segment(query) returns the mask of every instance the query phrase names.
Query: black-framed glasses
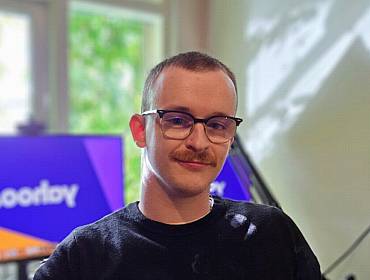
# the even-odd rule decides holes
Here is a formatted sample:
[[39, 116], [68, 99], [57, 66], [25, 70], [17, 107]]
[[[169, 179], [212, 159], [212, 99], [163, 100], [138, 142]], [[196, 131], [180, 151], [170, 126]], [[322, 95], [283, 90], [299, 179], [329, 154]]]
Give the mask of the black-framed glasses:
[[228, 116], [214, 116], [204, 119], [195, 118], [190, 113], [173, 110], [150, 110], [142, 113], [141, 115], [158, 114], [160, 118], [160, 126], [163, 134], [166, 138], [180, 140], [186, 139], [191, 134], [195, 123], [202, 123], [206, 134], [210, 142], [218, 144], [225, 143], [233, 138], [235, 135], [237, 127], [243, 120], [239, 118]]

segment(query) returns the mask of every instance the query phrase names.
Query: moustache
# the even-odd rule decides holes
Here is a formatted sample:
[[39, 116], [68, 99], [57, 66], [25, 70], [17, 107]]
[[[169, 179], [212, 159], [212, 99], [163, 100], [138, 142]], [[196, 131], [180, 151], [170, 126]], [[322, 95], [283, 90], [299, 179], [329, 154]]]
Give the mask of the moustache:
[[177, 150], [170, 153], [169, 156], [171, 159], [176, 160], [187, 162], [198, 162], [202, 164], [212, 165], [210, 166], [215, 167], [217, 166], [217, 165], [215, 157], [207, 151], [204, 151], [197, 153], [190, 151], [179, 151]]

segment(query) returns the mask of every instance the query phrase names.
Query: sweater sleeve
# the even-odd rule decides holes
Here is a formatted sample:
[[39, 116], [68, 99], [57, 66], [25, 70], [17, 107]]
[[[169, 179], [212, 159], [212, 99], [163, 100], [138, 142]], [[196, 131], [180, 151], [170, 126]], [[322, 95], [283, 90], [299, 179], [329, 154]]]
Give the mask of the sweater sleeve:
[[278, 210], [280, 217], [283, 221], [287, 227], [291, 241], [292, 247], [294, 252], [295, 260], [295, 280], [320, 280], [321, 278], [320, 266], [318, 261], [315, 255], [308, 244], [303, 235], [297, 226], [290, 217], [283, 212]]
[[79, 274], [78, 270], [79, 266], [79, 252], [78, 247], [74, 233], [73, 232], [63, 240], [56, 248], [52, 255], [44, 262], [40, 266], [35, 273], [33, 280], [75, 280], [79, 279]]

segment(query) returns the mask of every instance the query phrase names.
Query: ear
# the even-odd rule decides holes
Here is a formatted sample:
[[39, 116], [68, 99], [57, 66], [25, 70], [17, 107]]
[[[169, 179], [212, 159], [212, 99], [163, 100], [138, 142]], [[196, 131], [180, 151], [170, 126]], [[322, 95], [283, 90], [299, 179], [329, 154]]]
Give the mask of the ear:
[[138, 114], [136, 114], [132, 116], [129, 123], [131, 132], [133, 139], [138, 147], [143, 148], [146, 146], [145, 133], [145, 121], [143, 116]]

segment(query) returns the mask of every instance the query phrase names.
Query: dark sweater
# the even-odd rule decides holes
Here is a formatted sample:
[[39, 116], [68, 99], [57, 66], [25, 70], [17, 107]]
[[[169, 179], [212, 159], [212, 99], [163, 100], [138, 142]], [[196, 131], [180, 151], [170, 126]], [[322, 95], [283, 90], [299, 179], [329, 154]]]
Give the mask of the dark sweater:
[[216, 198], [212, 212], [200, 220], [184, 225], [167, 225], [147, 219], [139, 210], [137, 202], [130, 204], [126, 207], [111, 214], [92, 224], [77, 228], [63, 241], [58, 246], [50, 258], [37, 270], [34, 280], [51, 279], [81, 280], [86, 279], [160, 280], [175, 279], [232, 279], [257, 279], [308, 280], [321, 279], [318, 261], [299, 230], [289, 217], [277, 208], [249, 203], [232, 201]]

